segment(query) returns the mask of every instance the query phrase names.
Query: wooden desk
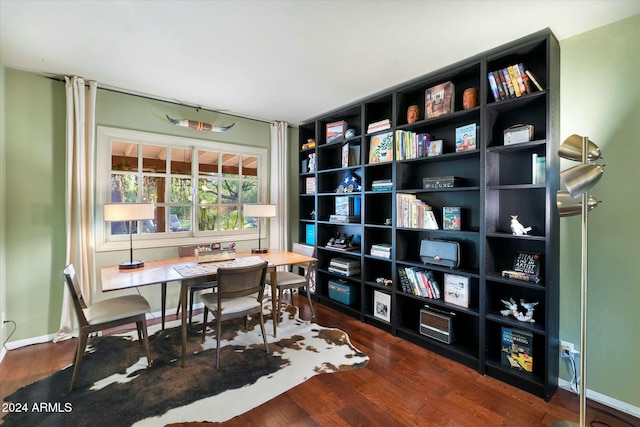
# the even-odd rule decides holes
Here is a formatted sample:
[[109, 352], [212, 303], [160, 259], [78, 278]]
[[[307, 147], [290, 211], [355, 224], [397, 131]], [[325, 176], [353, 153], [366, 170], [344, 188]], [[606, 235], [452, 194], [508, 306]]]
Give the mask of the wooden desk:
[[[176, 281], [181, 282], [181, 300], [186, 301], [189, 287], [194, 283], [195, 279], [204, 277], [210, 280], [215, 280], [215, 272], [195, 272], [185, 277], [177, 271], [175, 267], [197, 265], [194, 257], [183, 257], [162, 260], [146, 261], [144, 267], [131, 270], [120, 270], [118, 266], [109, 266], [100, 268], [102, 289], [105, 292]], [[258, 257], [268, 262], [268, 272], [271, 276], [271, 284], [274, 336], [276, 338], [278, 317], [277, 312], [277, 276], [276, 271], [277, 267], [308, 263], [317, 260], [313, 258], [291, 252], [271, 249], [267, 254], [253, 254], [249, 252], [236, 252], [236, 258], [251, 257]], [[187, 309], [182, 309], [182, 365], [184, 368], [186, 361], [187, 317]]]

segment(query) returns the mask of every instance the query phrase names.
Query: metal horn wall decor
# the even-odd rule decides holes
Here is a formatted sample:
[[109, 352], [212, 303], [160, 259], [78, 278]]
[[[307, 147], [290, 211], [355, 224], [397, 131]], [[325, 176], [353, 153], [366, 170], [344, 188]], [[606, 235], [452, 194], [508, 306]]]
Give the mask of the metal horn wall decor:
[[188, 127], [198, 131], [219, 132], [223, 132], [227, 131], [235, 125], [235, 122], [230, 125], [221, 127], [215, 126], [209, 123], [204, 122], [185, 119], [173, 119], [166, 114], [167, 119], [174, 125], [184, 127]]

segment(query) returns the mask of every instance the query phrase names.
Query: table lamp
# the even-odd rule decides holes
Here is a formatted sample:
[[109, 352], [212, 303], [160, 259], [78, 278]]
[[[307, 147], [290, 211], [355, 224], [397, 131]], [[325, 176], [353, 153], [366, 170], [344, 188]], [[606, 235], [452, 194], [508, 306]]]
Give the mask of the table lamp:
[[252, 249], [252, 253], [258, 254], [261, 253], [268, 253], [268, 248], [261, 248], [260, 244], [261, 240], [260, 227], [262, 218], [271, 218], [276, 216], [276, 205], [270, 204], [243, 204], [243, 214], [245, 218], [256, 218], [258, 223], [259, 241], [259, 247]]
[[119, 263], [119, 269], [124, 270], [139, 268], [144, 266], [144, 261], [140, 260], [133, 260], [132, 233], [132, 222], [140, 220], [153, 220], [155, 217], [155, 208], [153, 204], [145, 203], [115, 203], [104, 205], [104, 221], [115, 222], [128, 221], [129, 225], [128, 224], [130, 239], [130, 260]]

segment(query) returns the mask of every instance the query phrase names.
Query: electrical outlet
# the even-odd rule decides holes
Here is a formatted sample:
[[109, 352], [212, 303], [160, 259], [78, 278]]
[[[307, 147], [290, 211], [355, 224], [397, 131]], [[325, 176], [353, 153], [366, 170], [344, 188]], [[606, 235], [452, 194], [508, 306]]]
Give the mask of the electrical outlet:
[[561, 341], [561, 354], [562, 358], [567, 353], [570, 355], [576, 354], [575, 348], [573, 343], [568, 342], [564, 341]]

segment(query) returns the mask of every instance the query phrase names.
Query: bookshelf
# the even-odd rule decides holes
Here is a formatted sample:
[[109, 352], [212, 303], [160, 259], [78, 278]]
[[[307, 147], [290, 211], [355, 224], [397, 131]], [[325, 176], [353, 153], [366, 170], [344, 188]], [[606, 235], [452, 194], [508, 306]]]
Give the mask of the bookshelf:
[[[555, 196], [559, 186], [558, 132], [559, 124], [559, 45], [553, 34], [547, 29], [443, 68], [301, 123], [299, 130], [300, 147], [310, 138], [317, 140], [316, 148], [300, 150], [299, 240], [304, 243], [309, 228], [313, 229], [319, 262], [313, 299], [387, 331], [549, 401], [557, 387], [558, 363], [559, 238]], [[543, 88], [496, 101], [488, 76], [490, 72], [520, 63], [535, 76]], [[532, 372], [514, 368], [503, 361], [502, 330], [516, 329], [532, 336]], [[454, 269], [425, 264], [420, 260], [420, 243], [424, 238], [456, 241], [460, 246], [460, 266]], [[542, 256], [542, 282], [534, 283], [503, 278], [500, 271], [512, 268], [516, 251], [536, 252]], [[433, 299], [406, 292], [400, 281], [399, 271], [413, 268], [429, 270], [440, 287], [441, 298]], [[421, 311], [426, 305], [452, 317], [453, 343], [446, 343], [420, 333]], [[453, 112], [425, 120], [425, 90], [447, 82], [453, 83]], [[420, 156], [403, 154], [418, 150], [417, 145], [408, 150], [398, 147], [400, 134], [429, 134], [431, 140], [442, 140], [441, 155]], [[468, 307], [445, 302], [442, 293], [446, 273], [462, 276], [468, 285]], [[439, 229], [422, 228], [422, 222], [399, 217], [407, 198], [430, 206]], [[338, 223], [329, 220], [335, 209], [335, 197], [359, 198], [360, 211], [353, 223]], [[503, 300], [535, 302], [534, 322], [524, 322], [503, 314]], [[329, 297], [328, 282], [337, 279], [356, 287], [355, 300], [348, 306]], [[393, 136], [391, 160], [370, 163], [371, 144], [378, 146], [381, 134], [390, 132]], [[504, 145], [504, 130], [516, 124], [533, 124], [533, 137], [529, 141]], [[339, 257], [357, 261], [361, 268], [357, 275], [342, 277], [328, 270], [332, 258]], [[326, 144], [326, 124], [343, 120], [356, 136]], [[475, 123], [475, 148], [456, 151], [456, 129]], [[443, 229], [443, 207], [460, 208], [460, 229]], [[324, 246], [332, 237], [353, 235], [355, 249], [347, 251]], [[361, 188], [346, 194], [334, 191], [347, 174], [357, 177]], [[359, 158], [344, 168], [341, 159], [345, 142], [359, 147]], [[457, 185], [424, 188], [424, 178], [458, 177]], [[478, 105], [464, 110], [463, 95], [466, 88], [478, 88]], [[512, 235], [509, 222], [515, 214], [523, 225], [533, 228], [527, 235]], [[391, 304], [389, 317], [376, 315], [376, 303], [382, 295]], [[390, 258], [370, 254], [372, 245], [391, 245]], [[318, 170], [311, 172], [302, 170], [302, 162], [314, 153]], [[407, 109], [416, 104], [421, 109], [417, 120], [407, 123]], [[391, 128], [368, 132], [370, 124], [389, 119]], [[316, 190], [312, 195], [305, 192], [307, 179], [315, 178]], [[533, 170], [544, 174], [544, 182], [532, 180]], [[546, 158], [540, 169], [535, 167], [535, 158]], [[392, 186], [379, 185], [383, 180], [391, 180]]]

